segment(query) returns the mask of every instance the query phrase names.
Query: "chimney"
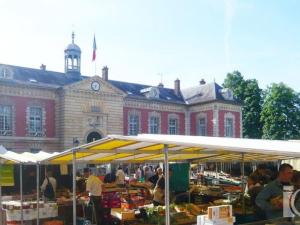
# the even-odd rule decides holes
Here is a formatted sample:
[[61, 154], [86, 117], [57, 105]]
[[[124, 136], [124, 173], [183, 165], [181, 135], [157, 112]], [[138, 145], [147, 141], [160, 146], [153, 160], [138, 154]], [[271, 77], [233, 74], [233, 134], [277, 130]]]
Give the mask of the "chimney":
[[204, 79], [201, 79], [199, 83], [201, 84], [199, 85], [203, 85], [207, 83], [206, 82]]
[[177, 78], [174, 83], [174, 91], [177, 96], [180, 96], [180, 80]]
[[159, 88], [164, 88], [164, 86], [162, 82], [161, 81], [158, 85]]
[[46, 70], [46, 65], [42, 64], [41, 63], [40, 69], [44, 71]]
[[102, 78], [104, 81], [108, 81], [108, 67], [106, 66], [104, 66], [102, 70]]

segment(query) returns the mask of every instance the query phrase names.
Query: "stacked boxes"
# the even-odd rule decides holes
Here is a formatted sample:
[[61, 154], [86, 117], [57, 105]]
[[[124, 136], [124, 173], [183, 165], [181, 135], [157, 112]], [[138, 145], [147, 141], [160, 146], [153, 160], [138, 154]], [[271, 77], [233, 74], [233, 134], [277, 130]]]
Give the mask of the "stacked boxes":
[[233, 224], [235, 221], [235, 217], [233, 217], [232, 212], [232, 206], [230, 205], [222, 205], [218, 206], [208, 207], [208, 214], [206, 215], [201, 215], [197, 217], [197, 225], [233, 225]]
[[105, 208], [120, 208], [121, 206], [121, 198], [119, 193], [117, 192], [105, 192], [103, 193], [102, 202], [102, 207]]

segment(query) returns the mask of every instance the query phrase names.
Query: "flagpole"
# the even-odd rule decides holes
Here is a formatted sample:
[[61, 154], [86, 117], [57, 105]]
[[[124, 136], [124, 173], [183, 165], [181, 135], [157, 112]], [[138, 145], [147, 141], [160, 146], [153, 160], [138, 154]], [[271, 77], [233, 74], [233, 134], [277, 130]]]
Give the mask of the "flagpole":
[[94, 74], [97, 75], [96, 72], [97, 67], [96, 66], [96, 52], [97, 48], [96, 43], [95, 35], [94, 33], [93, 47], [93, 53], [92, 62], [93, 60], [95, 64], [94, 65], [94, 71], [95, 69]]

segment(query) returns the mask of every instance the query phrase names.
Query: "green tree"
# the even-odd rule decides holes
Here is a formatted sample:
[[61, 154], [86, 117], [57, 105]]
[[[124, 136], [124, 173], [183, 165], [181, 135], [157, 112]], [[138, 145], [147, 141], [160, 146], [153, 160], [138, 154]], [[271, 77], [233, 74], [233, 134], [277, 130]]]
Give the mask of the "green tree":
[[236, 99], [241, 102], [243, 102], [244, 98], [245, 81], [244, 78], [239, 71], [233, 71], [232, 73], [228, 73], [224, 81], [223, 86], [223, 87], [228, 88], [232, 90]]
[[242, 103], [243, 125], [243, 137], [248, 138], [261, 138], [262, 134], [262, 124], [260, 120], [261, 107], [262, 101], [262, 91], [259, 87], [257, 80], [251, 79], [245, 80], [239, 71], [235, 71], [231, 73], [228, 73], [225, 79], [223, 86], [232, 90], [236, 99]]
[[263, 123], [263, 138], [270, 139], [300, 139], [300, 98], [299, 93], [296, 93], [293, 89], [282, 83], [278, 84], [273, 84], [269, 87], [267, 89], [265, 93], [265, 99], [263, 104], [261, 116], [261, 120]]

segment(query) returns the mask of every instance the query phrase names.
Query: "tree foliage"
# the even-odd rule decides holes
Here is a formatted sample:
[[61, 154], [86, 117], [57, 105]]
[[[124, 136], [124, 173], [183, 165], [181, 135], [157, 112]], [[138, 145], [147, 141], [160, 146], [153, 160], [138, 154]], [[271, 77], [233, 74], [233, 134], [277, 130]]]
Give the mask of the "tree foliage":
[[265, 93], [265, 99], [263, 104], [263, 108], [261, 114], [261, 121], [263, 124], [263, 138], [270, 139], [300, 139], [300, 98], [299, 93], [296, 93], [293, 89], [282, 83], [277, 84], [273, 84], [269, 87], [267, 89]]
[[223, 86], [232, 90], [236, 99], [242, 103], [243, 125], [243, 137], [250, 138], [261, 138], [262, 134], [262, 125], [260, 119], [261, 108], [262, 100], [262, 91], [259, 87], [257, 80], [251, 79], [245, 80], [239, 71], [235, 71], [231, 73], [228, 73], [225, 79]]

